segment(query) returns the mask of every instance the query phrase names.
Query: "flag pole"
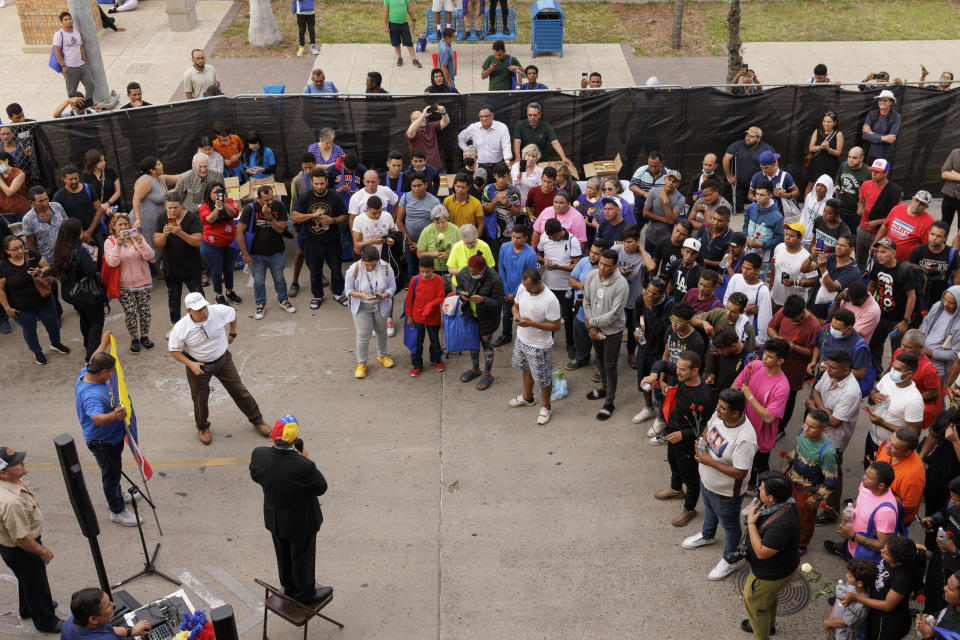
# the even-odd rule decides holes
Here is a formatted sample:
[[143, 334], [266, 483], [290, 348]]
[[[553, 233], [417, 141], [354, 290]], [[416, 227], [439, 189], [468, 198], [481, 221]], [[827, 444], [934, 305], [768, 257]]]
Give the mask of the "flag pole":
[[[151, 507], [158, 529], [159, 535], [163, 536], [162, 528], [159, 522], [156, 509], [152, 506], [153, 500], [151, 493], [150, 495], [149, 485], [144, 473], [141, 464], [136, 464], [141, 477], [146, 496], [151, 503]], [[127, 413], [128, 417], [124, 421], [124, 427], [128, 441], [129, 442], [136, 442], [130, 431], [128, 422], [130, 413], [129, 407]]]

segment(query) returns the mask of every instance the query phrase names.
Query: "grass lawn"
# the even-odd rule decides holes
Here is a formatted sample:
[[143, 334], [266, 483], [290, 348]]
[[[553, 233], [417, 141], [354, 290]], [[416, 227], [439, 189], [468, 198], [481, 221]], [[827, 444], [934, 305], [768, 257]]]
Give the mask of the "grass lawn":
[[[741, 36], [744, 42], [767, 41], [922, 40], [953, 39], [960, 31], [960, 11], [948, 0], [911, 0], [907, 2], [892, 2], [885, 0], [761, 0], [742, 2]], [[566, 2], [560, 1], [566, 15], [565, 43], [630, 43], [638, 56], [690, 56], [723, 55], [727, 34], [727, 2], [685, 2], [683, 48], [674, 51], [669, 45], [674, 6], [671, 2], [632, 4], [605, 2]], [[382, 24], [382, 3], [351, 0], [317, 0], [317, 43], [383, 43], [386, 37]], [[249, 13], [245, 3], [232, 24], [228, 26], [214, 53], [214, 57], [288, 57], [296, 51], [296, 19], [290, 12], [290, 0], [273, 0], [274, 11], [285, 42], [273, 47], [257, 48], [245, 43]], [[521, 43], [529, 43], [530, 27], [529, 2], [511, 2], [510, 7], [516, 9]], [[420, 2], [415, 10], [420, 28], [427, 2]]]

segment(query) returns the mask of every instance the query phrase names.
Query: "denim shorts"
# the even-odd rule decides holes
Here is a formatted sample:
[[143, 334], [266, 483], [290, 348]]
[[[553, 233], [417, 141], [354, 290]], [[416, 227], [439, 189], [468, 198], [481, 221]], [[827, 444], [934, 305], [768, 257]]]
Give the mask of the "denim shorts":
[[413, 45], [409, 24], [405, 22], [403, 23], [399, 23], [388, 22], [390, 42], [390, 44], [395, 47], [400, 46], [402, 41], [403, 46], [408, 47], [412, 47]]

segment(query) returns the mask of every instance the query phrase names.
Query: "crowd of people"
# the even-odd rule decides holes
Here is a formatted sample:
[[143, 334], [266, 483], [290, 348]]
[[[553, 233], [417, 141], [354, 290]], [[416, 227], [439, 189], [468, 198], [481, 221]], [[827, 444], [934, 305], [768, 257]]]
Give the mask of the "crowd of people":
[[[505, 124], [488, 104], [455, 136], [444, 135], [451, 121], [441, 105], [412, 112], [403, 141], [410, 151], [389, 150], [382, 174], [367, 169], [361, 160], [383, 150], [341, 148], [332, 129], [323, 129], [300, 149], [273, 149], [257, 131], [236, 132], [219, 120], [198, 143], [189, 171], [171, 176], [157, 156], [142, 158], [131, 194], [98, 148], [56, 171], [62, 186], [52, 194], [31, 179], [31, 148], [8, 128], [0, 128], [0, 206], [7, 215], [0, 225], [0, 334], [9, 334], [14, 320], [34, 361], [48, 364], [37, 326], [43, 324], [53, 352], [70, 354], [59, 333], [64, 301], [80, 316], [85, 365], [76, 384], [90, 404], [78, 407], [86, 441], [100, 464], [112, 520], [134, 526], [113, 471], [123, 447], [122, 434], [101, 429], [124, 419], [99, 391], [114, 367], [103, 333], [105, 304], [119, 297], [133, 355], [152, 350], [150, 301], [155, 280], [166, 285], [169, 315], [167, 351], [186, 367], [200, 443], [212, 442], [206, 403], [211, 377], [220, 380], [258, 433], [272, 436], [229, 354], [243, 300], [234, 286], [234, 272], [246, 266], [253, 277], [253, 319], [267, 315], [267, 270], [280, 311], [294, 314], [304, 264], [309, 275], [309, 308], [318, 311], [328, 297], [349, 310], [356, 329], [356, 379], [368, 378], [371, 339], [381, 367], [394, 368], [390, 338], [401, 332], [410, 354], [410, 377], [422, 375], [426, 340], [430, 368], [444, 372], [443, 352], [468, 351], [471, 362], [458, 379], [482, 392], [493, 386], [496, 350], [509, 345], [519, 391], [505, 402], [514, 409], [536, 408], [536, 424], [547, 425], [554, 414], [555, 353], [566, 354], [565, 370], [592, 382], [585, 400], [595, 402], [597, 421], [612, 420], [618, 403], [637, 406], [631, 422], [645, 427], [650, 446], [665, 446], [669, 471], [653, 498], [679, 504], [670, 524], [686, 528], [703, 509], [701, 529], [679, 541], [684, 550], [714, 544], [723, 530], [724, 550], [707, 578], [719, 581], [748, 564], [743, 629], [765, 639], [776, 629], [776, 603], [822, 524], [823, 547], [847, 561], [846, 588], [823, 627], [837, 638], [899, 638], [913, 629], [934, 638], [930, 620], [910, 617], [910, 598], [923, 592], [933, 625], [960, 632], [960, 566], [952, 536], [960, 536], [960, 389], [955, 384], [960, 373], [960, 235], [948, 241], [960, 191], [960, 148], [944, 160], [942, 220], [927, 213], [934, 196], [924, 189], [907, 195], [891, 180], [900, 125], [894, 94], [882, 89], [862, 126], [862, 145], [846, 148], [837, 113], [827, 112], [811, 135], [805, 185], [779, 164], [780, 156], [755, 125], [703, 159], [702, 170], [690, 178], [669, 167], [670, 150], [650, 151], [628, 182], [609, 174], [577, 183], [562, 144], [537, 102], [528, 103], [525, 120]], [[852, 500], [844, 500], [843, 459], [862, 410], [867, 412], [863, 477]], [[201, 96], [217, 82], [198, 51], [187, 93]], [[299, 153], [300, 171], [282, 191], [276, 186], [278, 155]], [[524, 72], [496, 41], [487, 74]], [[17, 456], [0, 453], [0, 487], [19, 482]], [[227, 193], [226, 176], [250, 183], [249, 198], [237, 201]], [[636, 371], [636, 394], [619, 385], [623, 350], [627, 368]], [[0, 528], [0, 549], [21, 546], [17, 531]], [[337, 91], [318, 69], [307, 89]], [[922, 547], [906, 535], [916, 520], [926, 533]], [[298, 245], [291, 274], [285, 270], [290, 241]], [[770, 455], [784, 438], [784, 453], [771, 470]], [[89, 594], [91, 616], [100, 595]], [[443, 67], [437, 82], [453, 79]], [[23, 223], [15, 234], [6, 222]]]

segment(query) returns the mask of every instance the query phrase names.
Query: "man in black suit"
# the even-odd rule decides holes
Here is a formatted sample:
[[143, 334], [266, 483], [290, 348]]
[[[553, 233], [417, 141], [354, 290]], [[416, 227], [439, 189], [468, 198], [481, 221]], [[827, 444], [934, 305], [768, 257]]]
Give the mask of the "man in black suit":
[[298, 425], [295, 417], [287, 415], [275, 423], [271, 435], [275, 446], [254, 448], [249, 467], [252, 479], [262, 487], [264, 494], [264, 519], [266, 529], [271, 532], [276, 554], [280, 581], [285, 595], [304, 603], [320, 602], [329, 598], [333, 591], [331, 587], [318, 587], [315, 583], [316, 536], [323, 519], [318, 497], [327, 491], [327, 482], [303, 449], [302, 440], [298, 440]]

